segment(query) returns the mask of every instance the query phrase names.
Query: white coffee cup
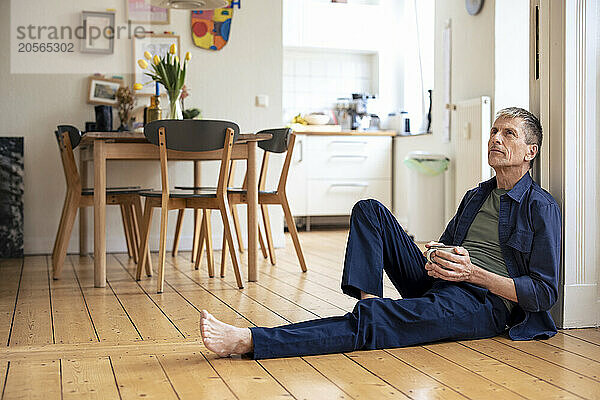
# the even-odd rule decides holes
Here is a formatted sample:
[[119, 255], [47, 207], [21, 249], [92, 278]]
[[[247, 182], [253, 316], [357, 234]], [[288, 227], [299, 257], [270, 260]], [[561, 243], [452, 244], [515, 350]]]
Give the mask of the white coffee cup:
[[454, 250], [456, 246], [436, 245], [434, 245], [429, 248], [426, 253], [426, 257], [427, 259], [430, 263], [434, 263], [434, 262], [431, 257], [432, 257], [433, 252], [438, 250], [453, 254], [455, 254]]

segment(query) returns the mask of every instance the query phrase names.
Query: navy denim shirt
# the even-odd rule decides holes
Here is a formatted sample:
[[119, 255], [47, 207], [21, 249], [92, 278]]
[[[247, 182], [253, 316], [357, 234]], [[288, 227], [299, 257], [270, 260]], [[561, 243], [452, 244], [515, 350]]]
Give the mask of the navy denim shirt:
[[[558, 292], [559, 267], [561, 252], [561, 218], [559, 206], [551, 195], [543, 189], [526, 173], [509, 192], [501, 196], [500, 203], [498, 229], [500, 245], [509, 274], [515, 285], [518, 302], [511, 315], [510, 338], [514, 340], [527, 340], [535, 338], [548, 338], [557, 333], [556, 327], [548, 311], [557, 300]], [[468, 191], [463, 198], [456, 214], [448, 224], [439, 241], [451, 245], [461, 245], [474, 218], [491, 191], [497, 186], [495, 176], [493, 178]]]

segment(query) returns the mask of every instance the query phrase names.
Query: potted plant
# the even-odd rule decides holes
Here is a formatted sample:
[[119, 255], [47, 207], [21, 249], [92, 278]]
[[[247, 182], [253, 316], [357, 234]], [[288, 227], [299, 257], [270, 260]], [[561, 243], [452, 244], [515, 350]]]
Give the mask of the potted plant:
[[[179, 57], [175, 55], [177, 50], [176, 45], [172, 44], [168, 52], [165, 56], [151, 55], [147, 50], [144, 54], [145, 59], [138, 60], [138, 64], [141, 68], [150, 71], [144, 74], [148, 76], [153, 80], [150, 82], [157, 82], [163, 85], [167, 92], [169, 100], [169, 108], [168, 119], [182, 119], [183, 117], [179, 105], [179, 101], [185, 81], [188, 62], [191, 60], [191, 53], [187, 51], [184, 61], [181, 63]], [[133, 88], [140, 91], [142, 84], [136, 83]]]

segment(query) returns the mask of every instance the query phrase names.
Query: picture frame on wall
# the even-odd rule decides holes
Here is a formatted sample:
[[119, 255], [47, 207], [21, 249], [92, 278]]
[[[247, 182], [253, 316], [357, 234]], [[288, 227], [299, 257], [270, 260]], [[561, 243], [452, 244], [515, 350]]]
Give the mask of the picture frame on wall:
[[128, 21], [132, 23], [145, 24], [152, 24], [163, 25], [170, 24], [170, 8], [163, 8], [151, 5], [149, 0], [125, 0], [126, 4], [126, 16]]
[[[180, 50], [180, 36], [168, 34], [146, 34], [144, 37], [140, 38], [134, 36], [132, 41], [133, 45], [133, 65], [135, 78], [135, 82], [143, 84], [143, 89], [136, 91], [136, 95], [149, 96], [155, 94], [155, 86], [147, 83], [151, 81], [150, 76], [144, 75], [147, 71], [140, 68], [137, 63], [137, 60], [144, 59], [144, 54], [147, 50], [152, 56], [157, 55], [161, 57], [165, 56], [169, 50], [172, 44], [175, 44], [177, 49], [177, 56], [179, 56]], [[160, 89], [161, 95], [167, 92], [161, 84]], [[151, 70], [151, 66], [147, 67]]]
[[86, 31], [83, 39], [81, 39], [81, 52], [85, 53], [106, 54], [112, 54], [114, 51], [114, 39], [115, 13], [109, 11], [105, 12], [87, 11], [82, 11], [82, 26], [84, 26]]
[[124, 83], [122, 80], [118, 79], [105, 78], [94, 76], [89, 77], [87, 104], [116, 106], [118, 103], [116, 96], [117, 91]]

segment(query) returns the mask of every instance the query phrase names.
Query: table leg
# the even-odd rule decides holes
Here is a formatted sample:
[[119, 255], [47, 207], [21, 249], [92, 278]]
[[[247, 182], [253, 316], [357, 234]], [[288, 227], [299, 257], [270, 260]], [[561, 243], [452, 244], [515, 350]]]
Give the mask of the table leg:
[[105, 218], [106, 212], [106, 161], [104, 149], [104, 141], [95, 139], [94, 144], [94, 283], [95, 287], [106, 287], [106, 236]]
[[[90, 252], [88, 245], [88, 220], [87, 207], [81, 207], [79, 210], [79, 244], [80, 256], [87, 256]], [[82, 187], [85, 188], [89, 187], [88, 165], [87, 161], [83, 161], [83, 155], [80, 151], [80, 168], [79, 168], [81, 180]]]
[[247, 179], [248, 207], [247, 205], [248, 213], [248, 281], [254, 282], [258, 280], [258, 275], [257, 266], [258, 262], [257, 251], [257, 229], [258, 223], [257, 219], [258, 199], [257, 172], [256, 164], [257, 142], [253, 141], [247, 142], [248, 150]]

